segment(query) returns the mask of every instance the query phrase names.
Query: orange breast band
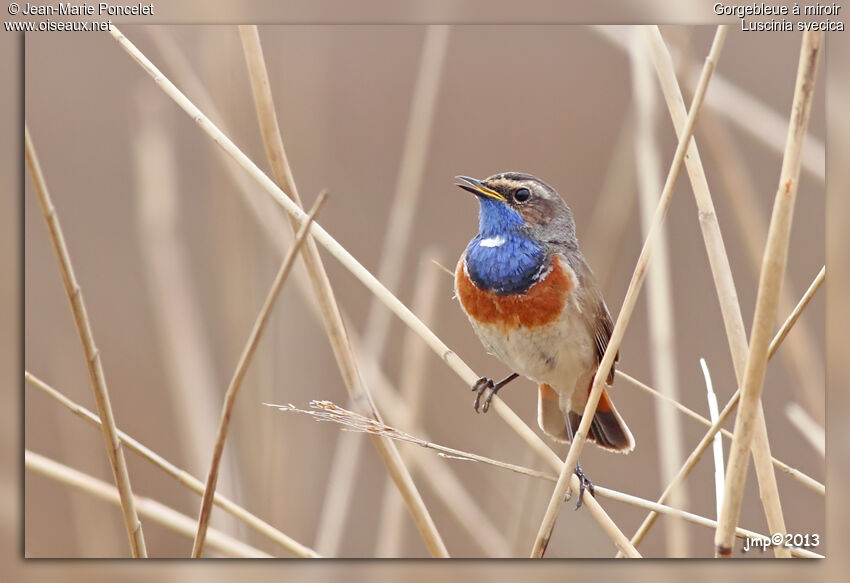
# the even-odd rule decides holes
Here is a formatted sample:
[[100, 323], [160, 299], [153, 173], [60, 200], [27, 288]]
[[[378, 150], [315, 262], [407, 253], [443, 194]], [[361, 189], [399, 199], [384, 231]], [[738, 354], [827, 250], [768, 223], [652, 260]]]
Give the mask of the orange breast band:
[[503, 296], [477, 288], [465, 273], [463, 261], [459, 262], [456, 273], [456, 291], [462, 306], [469, 316], [482, 323], [500, 325], [508, 329], [514, 329], [519, 327], [532, 328], [542, 326], [551, 322], [559, 317], [564, 306], [567, 295], [572, 287], [572, 278], [562, 266], [559, 258], [555, 256], [553, 267], [548, 275], [530, 288], [526, 293]]

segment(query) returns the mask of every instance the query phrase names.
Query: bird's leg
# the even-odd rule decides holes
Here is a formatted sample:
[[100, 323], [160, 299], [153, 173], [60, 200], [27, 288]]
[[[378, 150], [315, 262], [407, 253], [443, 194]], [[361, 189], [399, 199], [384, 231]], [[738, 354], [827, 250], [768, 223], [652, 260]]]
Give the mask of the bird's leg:
[[[590, 479], [586, 476], [582, 470], [579, 462], [577, 460], [575, 468], [575, 473], [578, 478], [580, 483], [578, 500], [576, 506], [576, 511], [583, 505], [583, 495], [586, 489], [589, 491], [591, 495], [595, 497], [594, 486]], [[573, 443], [574, 435], [568, 416], [565, 415], [566, 427], [569, 440], [571, 444]]]
[[474, 410], [478, 413], [482, 394], [489, 389], [489, 392], [484, 401], [481, 411], [485, 413], [489, 410], [490, 404], [494, 395], [504, 386], [519, 376], [517, 372], [512, 374], [498, 382], [494, 383], [492, 379], [485, 377], [480, 377], [472, 387], [472, 391], [477, 393], [473, 405]]

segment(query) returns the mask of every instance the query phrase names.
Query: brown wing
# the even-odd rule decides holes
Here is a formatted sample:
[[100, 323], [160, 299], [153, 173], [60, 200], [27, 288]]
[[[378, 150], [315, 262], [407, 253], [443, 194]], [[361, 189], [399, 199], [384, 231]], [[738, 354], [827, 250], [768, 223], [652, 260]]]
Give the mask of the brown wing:
[[[613, 330], [613, 323], [597, 283], [589, 267], [580, 255], [570, 262], [579, 280], [579, 292], [577, 296], [582, 315], [589, 329], [593, 334], [595, 342], [597, 363], [601, 362]], [[607, 379], [607, 384], [612, 384], [615, 370], [613, 363]], [[618, 362], [619, 352], [615, 356], [614, 363]]]

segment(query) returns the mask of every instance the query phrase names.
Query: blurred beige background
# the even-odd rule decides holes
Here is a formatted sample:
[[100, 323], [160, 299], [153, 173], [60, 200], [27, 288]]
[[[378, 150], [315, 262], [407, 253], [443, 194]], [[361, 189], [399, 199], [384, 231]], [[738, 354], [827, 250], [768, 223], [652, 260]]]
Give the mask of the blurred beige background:
[[[177, 464], [202, 477], [206, 466], [193, 456], [175, 402], [175, 390], [149, 287], [136, 170], [140, 134], [152, 124], [163, 124], [176, 169], [178, 242], [185, 248], [213, 391], [220, 397], [280, 257], [235, 192], [212, 145], [107, 36], [44, 37], [27, 39], [27, 117], [83, 288], [109, 383], [119, 426]], [[452, 26], [435, 119], [400, 296], [409, 305], [422, 250], [438, 246], [444, 264], [452, 265], [475, 229], [475, 203], [452, 186], [453, 174], [485, 175], [510, 168], [534, 172], [558, 188], [575, 212], [581, 241], [595, 239], [587, 233], [621, 127], [633, 105], [628, 56], [588, 28], [567, 26]], [[421, 26], [266, 26], [260, 28], [286, 145], [302, 195], [310, 202], [321, 188], [332, 193], [319, 221], [371, 271], [377, 270], [424, 34]], [[302, 542], [313, 544], [339, 428], [262, 408], [264, 400], [304, 405], [312, 398], [347, 399], [323, 334], [290, 281], [241, 395], [228, 445], [238, 467], [229, 495]], [[732, 394], [733, 376], [688, 183], [681, 179], [669, 217], [679, 390], [683, 403], [705, 414], [704, 388], [696, 359], [707, 358], [722, 403]], [[42, 220], [27, 178], [24, 200], [26, 367], [73, 398], [92, 406], [87, 377]], [[119, 510], [29, 473], [25, 476], [24, 545], [26, 556], [126, 556]], [[266, 169], [238, 39], [234, 27], [164, 27], [155, 31], [177, 43], [214, 97], [235, 142]], [[537, 464], [495, 415], [475, 416], [463, 384], [429, 352], [423, 421], [433, 441], [519, 463]], [[717, 71], [785, 116], [791, 99], [800, 35], [745, 35], [732, 31]], [[653, 401], [620, 381], [614, 396], [638, 439], [638, 449], [627, 458], [586, 450], [582, 463], [596, 483], [654, 499], [660, 488]], [[109, 480], [101, 436], [39, 393], [25, 387], [24, 446]], [[548, 498], [549, 486], [463, 462], [442, 461], [453, 468], [497, 525], [518, 532], [518, 555], [523, 555]], [[784, 405], [801, 397], [787, 363], [780, 354], [768, 372], [766, 410], [774, 455], [823, 481], [824, 464], [785, 419]], [[799, 296], [824, 261], [824, 185], [805, 173], [795, 218], [788, 277]], [[384, 481], [383, 467], [366, 438], [340, 555], [372, 556]], [[748, 327], [752, 317], [756, 275], [746, 257], [716, 161], [703, 146], [703, 156]], [[481, 349], [451, 296], [451, 279], [441, 277], [434, 330], [479, 373], [497, 377], [505, 370]], [[611, 556], [612, 546], [585, 513], [564, 512], [555, 530], [550, 556]], [[596, 270], [604, 274], [607, 303], [616, 313], [642, 241], [636, 209], [609, 265], [593, 264], [595, 249], [583, 248]], [[739, 130], [732, 130], [767, 218], [781, 158]], [[134, 489], [194, 516], [198, 499], [129, 453]], [[778, 474], [790, 531], [824, 532], [823, 500]], [[645, 305], [642, 300], [622, 349], [621, 369], [651, 384]], [[354, 330], [362, 331], [370, 303], [369, 293], [329, 256], [326, 265]], [[459, 557], [482, 555], [424, 484], [421, 491], [451, 552]], [[713, 516], [712, 466], [706, 458], [688, 480], [689, 510]], [[145, 521], [149, 552], [154, 556], [186, 556], [192, 543]], [[664, 29], [665, 35], [701, 60], [709, 45], [712, 29]], [[533, 426], [535, 401], [529, 382], [504, 392], [506, 401]], [[821, 292], [803, 317], [819, 344], [812, 349], [823, 359], [824, 298]], [[398, 378], [403, 328], [395, 320], [383, 365], [391, 379]], [[174, 73], [156, 50], [146, 27], [121, 27], [169, 76]], [[741, 523], [759, 531], [765, 527], [752, 474]], [[602, 502], [624, 531], [631, 533], [645, 513], [611, 502]], [[688, 526], [692, 555], [710, 556], [712, 531]], [[675, 146], [667, 113], [659, 112], [664, 173]], [[640, 549], [648, 556], [665, 556], [663, 518]], [[426, 556], [415, 530], [407, 523], [403, 556]], [[824, 140], [823, 82], [812, 117], [812, 135]], [[700, 439], [701, 427], [683, 418], [687, 452]], [[247, 530], [234, 533], [269, 552], [276, 550]], [[516, 525], [517, 507], [525, 518]]]

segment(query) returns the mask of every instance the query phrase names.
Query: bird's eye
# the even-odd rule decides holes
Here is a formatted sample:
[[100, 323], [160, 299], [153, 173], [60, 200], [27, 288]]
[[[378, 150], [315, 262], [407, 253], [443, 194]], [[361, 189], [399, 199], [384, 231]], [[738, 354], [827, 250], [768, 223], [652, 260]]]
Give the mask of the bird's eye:
[[521, 188], [515, 191], [514, 196], [515, 200], [520, 203], [525, 202], [530, 198], [531, 194], [528, 188]]

